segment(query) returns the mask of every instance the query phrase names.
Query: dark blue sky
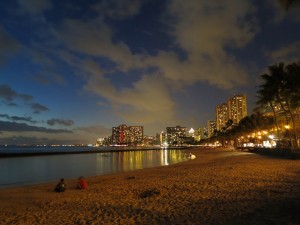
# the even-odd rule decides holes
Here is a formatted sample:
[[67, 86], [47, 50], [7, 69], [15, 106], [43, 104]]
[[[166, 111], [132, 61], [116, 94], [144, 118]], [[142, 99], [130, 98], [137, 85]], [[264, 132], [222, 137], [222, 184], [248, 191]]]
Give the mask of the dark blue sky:
[[25, 0], [12, 0], [0, 2], [0, 144], [9, 143], [94, 143], [96, 138], [111, 135], [111, 127], [125, 123], [129, 125], [143, 125], [145, 134], [151, 135], [164, 130], [166, 126], [174, 126], [178, 125], [195, 128], [206, 126], [208, 120], [215, 120], [215, 106], [224, 102], [232, 95], [242, 93], [248, 96], [248, 113], [251, 114], [255, 104], [255, 93], [260, 81], [259, 75], [266, 72], [268, 66], [282, 61], [287, 63], [300, 60], [300, 8], [295, 3], [287, 12], [276, 0], [260, 1], [241, 0], [220, 1], [168, 0], [95, 0], [91, 1]]

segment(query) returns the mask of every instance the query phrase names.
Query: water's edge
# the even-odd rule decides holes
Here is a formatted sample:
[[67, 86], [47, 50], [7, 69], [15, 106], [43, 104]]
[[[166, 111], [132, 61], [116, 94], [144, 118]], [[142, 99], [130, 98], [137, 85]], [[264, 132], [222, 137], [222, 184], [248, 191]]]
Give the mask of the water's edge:
[[[121, 152], [136, 151], [160, 150], [164, 150], [164, 149], [159, 147], [141, 148], [128, 147], [124, 148], [116, 147], [101, 149], [92, 147], [85, 150], [75, 150], [77, 151], [70, 150], [66, 150], [67, 148], [72, 148], [70, 147], [65, 147], [66, 149], [62, 150], [41, 151], [36, 150], [32, 151], [19, 152], [9, 151], [8, 152], [9, 147], [8, 149], [2, 148], [0, 150], [0, 158], [9, 157], [24, 157], [31, 156], [56, 155], [75, 154], [79, 154], [98, 153]], [[182, 147], [180, 146], [178, 147], [174, 147], [168, 148], [165, 150], [185, 150], [193, 148], [193, 147], [186, 146]], [[87, 148], [85, 147], [78, 147], [81, 148]]]

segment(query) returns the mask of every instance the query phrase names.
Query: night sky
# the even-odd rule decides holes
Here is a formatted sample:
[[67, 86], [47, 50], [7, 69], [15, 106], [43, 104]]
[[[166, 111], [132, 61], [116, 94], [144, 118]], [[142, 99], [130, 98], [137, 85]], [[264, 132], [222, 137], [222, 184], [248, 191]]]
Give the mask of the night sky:
[[151, 135], [164, 131], [166, 127], [180, 125], [189, 128], [196, 128], [206, 126], [208, 120], [215, 120], [215, 107], [235, 94], [246, 93], [248, 100], [248, 114], [252, 113], [256, 99], [255, 95], [261, 80], [259, 76], [267, 71], [267, 67], [282, 61], [286, 63], [294, 62], [300, 60], [300, 8], [296, 1], [288, 10], [277, 0], [256, 1], [244, 0], [212, 1], [176, 0], [11, 0], [0, 2], [0, 144], [49, 143], [94, 143], [97, 138], [111, 136], [111, 128], [123, 124], [144, 126], [144, 134]]

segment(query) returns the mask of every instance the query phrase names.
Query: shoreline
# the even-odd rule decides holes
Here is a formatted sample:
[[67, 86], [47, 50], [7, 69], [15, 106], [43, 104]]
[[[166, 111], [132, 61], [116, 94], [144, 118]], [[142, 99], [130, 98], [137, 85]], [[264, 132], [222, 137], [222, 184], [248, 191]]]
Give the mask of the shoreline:
[[[161, 150], [163, 149], [158, 147], [140, 148], [134, 148], [129, 147], [125, 149], [121, 148], [117, 149], [119, 147], [111, 147], [111, 149], [103, 149], [97, 150], [97, 147], [94, 148], [96, 149], [81, 151], [72, 151], [74, 150], [68, 151], [51, 151], [43, 152], [39, 151], [29, 152], [4, 152], [0, 152], [0, 158], [11, 157], [23, 157], [38, 156], [57, 155], [76, 154], [83, 154], [98, 153], [117, 152], [137, 151], [157, 150]], [[183, 146], [185, 147], [176, 147], [168, 148], [168, 150], [181, 150], [197, 148], [195, 147]], [[71, 147], [66, 147], [69, 148], [73, 148]]]
[[196, 156], [195, 159], [171, 165], [106, 175], [86, 177], [89, 186], [87, 190], [76, 190], [77, 180], [66, 180], [67, 190], [63, 193], [55, 193], [53, 189], [56, 183], [53, 182], [0, 190], [0, 215], [2, 219], [1, 224], [155, 224], [276, 224], [299, 224], [300, 218], [299, 208], [300, 204], [300, 162], [295, 160], [272, 158], [255, 154], [228, 149], [186, 149]]

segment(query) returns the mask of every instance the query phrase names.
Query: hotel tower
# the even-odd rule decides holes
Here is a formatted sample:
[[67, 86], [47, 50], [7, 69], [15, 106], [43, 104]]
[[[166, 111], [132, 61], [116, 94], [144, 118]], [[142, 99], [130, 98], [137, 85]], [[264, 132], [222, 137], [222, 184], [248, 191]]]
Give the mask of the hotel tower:
[[246, 95], [242, 94], [243, 95], [235, 95], [232, 97], [228, 98], [227, 103], [223, 103], [217, 106], [216, 107], [216, 129], [218, 130], [222, 130], [222, 128], [227, 126], [226, 125], [227, 122], [230, 118], [233, 122], [233, 124], [237, 125], [241, 119], [247, 116], [247, 102]]

